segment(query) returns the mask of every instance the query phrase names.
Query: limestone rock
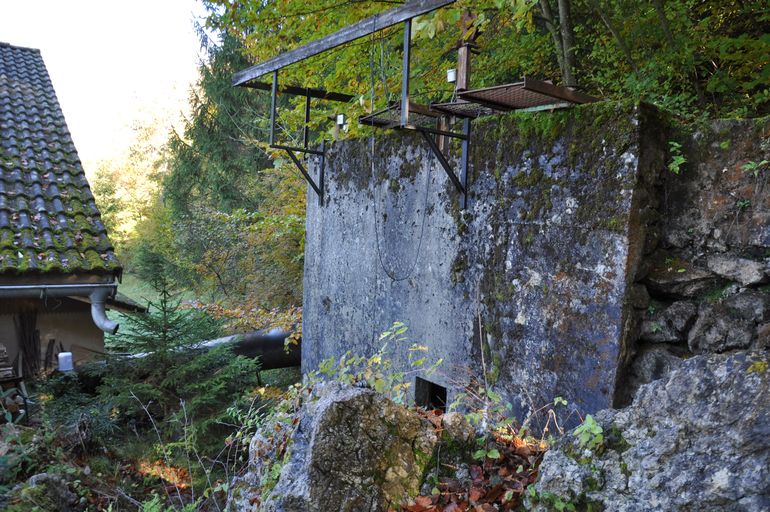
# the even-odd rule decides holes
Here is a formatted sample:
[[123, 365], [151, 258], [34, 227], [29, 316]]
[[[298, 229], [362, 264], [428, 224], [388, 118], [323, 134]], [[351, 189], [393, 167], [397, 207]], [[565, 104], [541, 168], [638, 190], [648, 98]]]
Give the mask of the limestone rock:
[[41, 510], [48, 510], [60, 512], [74, 512], [83, 508], [79, 506], [80, 499], [70, 488], [69, 483], [66, 479], [59, 475], [51, 473], [41, 473], [30, 477], [26, 483], [26, 487], [21, 488], [19, 492], [19, 496], [23, 502], [33, 504]]
[[734, 349], [745, 349], [751, 346], [753, 335], [753, 328], [744, 321], [734, 317], [728, 309], [722, 305], [705, 304], [701, 306], [698, 318], [688, 336], [688, 345], [693, 353], [718, 353]]
[[[433, 426], [414, 412], [396, 404], [369, 389], [345, 386], [335, 383], [317, 385], [310, 399], [303, 405], [300, 422], [291, 440], [290, 455], [271, 494], [258, 510], [276, 512], [384, 511], [418, 492], [423, 475], [438, 443], [438, 437]], [[251, 510], [249, 492], [242, 490], [239, 496], [231, 502], [231, 510]], [[253, 459], [250, 470], [259, 471], [259, 462]], [[253, 475], [246, 480], [259, 480]]]
[[628, 382], [629, 384], [629, 395], [629, 400], [640, 386], [662, 378], [681, 365], [683, 358], [677, 355], [667, 346], [659, 344], [641, 347], [630, 369]]
[[760, 325], [757, 329], [757, 348], [770, 349], [770, 323]]
[[770, 321], [770, 293], [766, 293], [755, 290], [746, 290], [730, 297], [724, 301], [725, 305], [733, 312], [736, 317], [755, 323], [762, 323], [766, 321]]
[[714, 274], [705, 270], [691, 267], [685, 264], [678, 265], [664, 263], [664, 264], [652, 267], [645, 279], [645, 283], [649, 289], [655, 292], [659, 295], [690, 298], [699, 296], [716, 285], [719, 281]]
[[[540, 494], [551, 493], [566, 501], [598, 503], [596, 509], [612, 512], [696, 511], [701, 512], [732, 511], [757, 512], [770, 510], [770, 355], [765, 351], [697, 356], [686, 361], [666, 379], [643, 386], [631, 406], [625, 409], [600, 411], [596, 416], [607, 440], [600, 454], [585, 452], [578, 447], [572, 435], [545, 455], [536, 489]], [[537, 511], [551, 510], [548, 500], [542, 500], [536, 506]]]
[[733, 257], [726, 255], [713, 255], [708, 258], [707, 263], [709, 270], [720, 276], [731, 280], [740, 282], [743, 286], [747, 286], [761, 283], [769, 280], [770, 268], [765, 263], [738, 257]]
[[672, 304], [661, 311], [658, 311], [642, 321], [640, 336], [641, 341], [656, 342], [676, 342], [685, 340], [687, 336], [687, 332], [696, 317], [697, 312], [697, 308], [694, 303], [686, 301], [680, 301]]
[[688, 334], [688, 344], [691, 350], [696, 353], [715, 352], [722, 352], [733, 349], [743, 349], [751, 347], [757, 340], [756, 326], [770, 320], [770, 294], [754, 290], [746, 290], [731, 296], [721, 303], [705, 303], [700, 306], [697, 320]]
[[442, 420], [442, 426], [446, 434], [452, 439], [461, 443], [467, 443], [472, 442], [475, 436], [475, 430], [462, 413], [454, 412], [450, 412], [443, 415]]

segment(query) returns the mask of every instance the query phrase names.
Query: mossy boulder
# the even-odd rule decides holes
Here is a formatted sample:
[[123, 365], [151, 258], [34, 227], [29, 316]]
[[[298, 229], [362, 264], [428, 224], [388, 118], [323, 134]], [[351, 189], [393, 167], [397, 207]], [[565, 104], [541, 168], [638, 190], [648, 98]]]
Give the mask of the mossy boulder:
[[428, 464], [433, 457], [439, 438], [433, 425], [414, 411], [395, 403], [370, 389], [347, 386], [336, 383], [317, 385], [311, 397], [302, 408], [299, 422], [291, 438], [288, 460], [282, 467], [278, 481], [267, 500], [260, 505], [260, 510], [280, 512], [383, 511], [393, 508], [406, 499], [417, 495]]

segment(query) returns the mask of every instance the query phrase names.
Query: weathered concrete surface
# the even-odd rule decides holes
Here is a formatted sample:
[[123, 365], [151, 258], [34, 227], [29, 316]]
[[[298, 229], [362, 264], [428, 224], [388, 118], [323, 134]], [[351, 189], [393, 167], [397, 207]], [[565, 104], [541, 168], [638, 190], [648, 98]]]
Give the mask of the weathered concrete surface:
[[[581, 449], [572, 435], [545, 455], [536, 486], [541, 495], [548, 493], [575, 504], [594, 503], [593, 509], [609, 512], [702, 511], [728, 511], [761, 512], [770, 510], [770, 354], [766, 351], [696, 356], [684, 362], [667, 377], [642, 387], [632, 405], [622, 410], [606, 410], [597, 414], [596, 419], [603, 429], [605, 441], [597, 453]], [[554, 510], [554, 499], [539, 503], [537, 510]]]
[[[407, 323], [411, 340], [427, 344], [431, 357], [444, 357], [443, 375], [433, 379], [453, 390], [486, 373], [487, 380], [512, 401], [516, 415], [522, 420], [529, 412], [561, 395], [584, 413], [612, 406], [619, 367], [628, 362], [634, 336], [631, 310], [640, 297], [632, 287], [647, 238], [644, 228], [653, 208], [650, 191], [665, 162], [666, 136], [651, 109], [625, 104], [597, 104], [551, 113], [505, 115], [474, 122], [471, 149], [469, 211], [459, 211], [457, 193], [422, 139], [406, 133], [376, 134], [375, 139], [335, 143], [326, 156], [326, 206], [319, 207], [312, 193], [308, 200], [302, 368], [312, 370], [325, 358], [349, 351], [368, 356], [380, 349], [378, 335], [396, 321]], [[406, 346], [399, 346], [394, 355], [397, 367], [406, 367]], [[459, 152], [455, 145], [450, 154], [456, 165]]]

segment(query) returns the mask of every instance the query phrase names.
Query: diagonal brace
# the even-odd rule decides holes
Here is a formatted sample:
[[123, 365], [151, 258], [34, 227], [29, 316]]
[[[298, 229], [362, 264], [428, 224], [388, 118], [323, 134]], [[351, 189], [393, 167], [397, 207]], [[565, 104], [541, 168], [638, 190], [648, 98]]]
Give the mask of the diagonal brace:
[[420, 131], [430, 146], [439, 162], [444, 169], [450, 179], [460, 193], [464, 195], [466, 194], [465, 188], [458, 177], [452, 169], [450, 164], [445, 157], [431, 135], [428, 132]]
[[324, 179], [323, 164], [324, 164], [322, 155], [322, 160], [318, 185], [309, 174], [301, 162], [296, 156], [293, 151], [289, 149], [285, 149], [286, 152], [297, 167], [310, 186], [311, 186], [318, 196], [319, 200], [319, 205], [323, 207]]

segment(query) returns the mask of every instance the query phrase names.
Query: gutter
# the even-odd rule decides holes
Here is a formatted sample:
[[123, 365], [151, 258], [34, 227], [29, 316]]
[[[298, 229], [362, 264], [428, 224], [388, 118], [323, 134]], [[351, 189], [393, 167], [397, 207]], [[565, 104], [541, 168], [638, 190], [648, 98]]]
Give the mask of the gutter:
[[0, 285], [0, 298], [32, 298], [43, 299], [47, 297], [64, 297], [71, 296], [88, 297], [91, 303], [91, 313], [94, 324], [101, 330], [109, 334], [115, 334], [120, 325], [106, 317], [105, 304], [108, 297], [115, 294], [118, 285], [112, 284], [62, 284], [60, 285]]

